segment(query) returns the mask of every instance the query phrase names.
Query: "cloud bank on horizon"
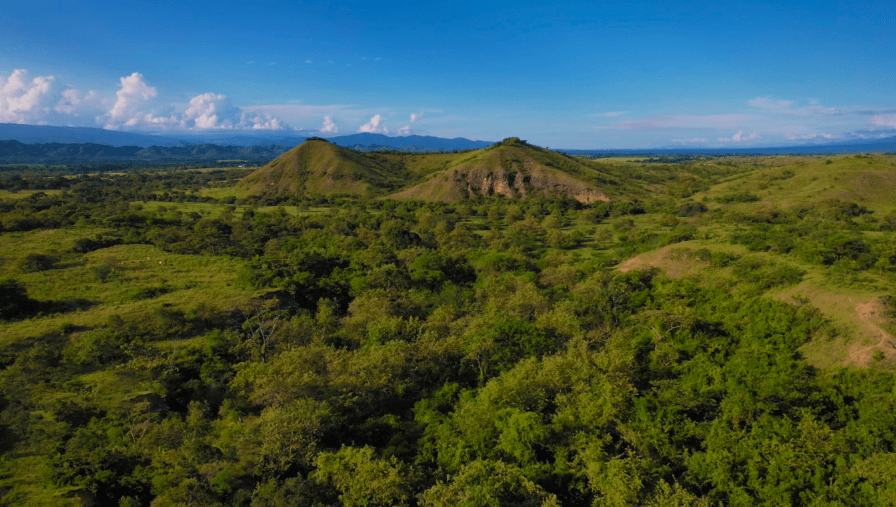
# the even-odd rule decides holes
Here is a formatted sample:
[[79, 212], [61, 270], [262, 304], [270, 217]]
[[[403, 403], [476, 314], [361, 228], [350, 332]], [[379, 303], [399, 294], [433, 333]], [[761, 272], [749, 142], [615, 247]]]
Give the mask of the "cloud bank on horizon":
[[[344, 114], [347, 122], [356, 124], [358, 133], [391, 134], [386, 122], [392, 114], [378, 112], [361, 120], [371, 110], [352, 106], [321, 106], [289, 104], [241, 107], [234, 105], [227, 95], [212, 92], [200, 93], [182, 105], [162, 100], [156, 87], [150, 85], [142, 74], [136, 72], [120, 78], [119, 88], [113, 98], [92, 90], [86, 92], [61, 84], [54, 75], [31, 77], [25, 69], [15, 69], [7, 78], [0, 74], [0, 123], [11, 123], [97, 127], [146, 133], [182, 133], [216, 131], [290, 132], [296, 130], [283, 115], [302, 121], [322, 122], [316, 130], [320, 135], [335, 135], [340, 132], [334, 114]], [[721, 147], [728, 146], [762, 146], [876, 138], [896, 135], [896, 109], [825, 106], [810, 100], [801, 104], [796, 100], [758, 96], [744, 101], [739, 111], [730, 113], [702, 115], [672, 114], [635, 117], [627, 110], [583, 114], [592, 130], [608, 132], [649, 132], [656, 141], [652, 147], [667, 146]], [[424, 117], [425, 111], [415, 111], [392, 133], [402, 136], [416, 133], [412, 126]]]
[[31, 79], [27, 70], [17, 68], [7, 79], [0, 74], [0, 122], [11, 123], [101, 127], [106, 129], [151, 132], [225, 130], [285, 130], [290, 128], [282, 120], [269, 114], [246, 112], [233, 105], [228, 97], [222, 94], [204, 93], [191, 98], [187, 105], [179, 110], [172, 105], [158, 103], [158, 90], [146, 83], [144, 76], [136, 72], [120, 79], [120, 87], [114, 98], [101, 96], [97, 91], [84, 92], [60, 85], [54, 76], [39, 76]]

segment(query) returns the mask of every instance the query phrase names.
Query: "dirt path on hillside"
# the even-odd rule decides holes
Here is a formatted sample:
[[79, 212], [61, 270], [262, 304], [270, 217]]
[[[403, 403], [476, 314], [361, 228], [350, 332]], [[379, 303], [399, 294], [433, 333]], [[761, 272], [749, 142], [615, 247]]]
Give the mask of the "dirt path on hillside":
[[857, 343], [852, 344], [849, 351], [849, 358], [848, 363], [863, 367], [869, 366], [873, 361], [874, 352], [879, 349], [887, 360], [892, 360], [896, 355], [896, 339], [878, 325], [883, 322], [881, 315], [884, 308], [883, 302], [878, 299], [872, 299], [871, 301], [855, 303], [852, 298], [848, 300], [852, 303], [858, 317], [861, 326], [871, 334], [879, 336], [879, 340], [876, 344], [869, 346]]

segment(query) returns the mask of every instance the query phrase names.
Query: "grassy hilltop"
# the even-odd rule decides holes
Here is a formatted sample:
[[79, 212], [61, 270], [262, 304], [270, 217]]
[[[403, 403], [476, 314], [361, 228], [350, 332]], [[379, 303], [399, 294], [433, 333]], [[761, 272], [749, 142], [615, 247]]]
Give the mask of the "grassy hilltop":
[[64, 169], [8, 168], [0, 174], [0, 499], [3, 505], [234, 505], [890, 505], [896, 491], [896, 155], [865, 155], [698, 158], [676, 161], [574, 158], [509, 139], [483, 150], [429, 154], [354, 151], [311, 139], [259, 169], [141, 170], [79, 174]]
[[388, 199], [454, 202], [471, 197], [499, 195], [508, 198], [525, 198], [531, 195], [569, 197], [584, 203], [611, 200], [603, 187], [621, 187], [618, 180], [603, 173], [591, 162], [532, 146], [516, 138], [509, 138], [488, 148], [455, 153], [412, 154], [408, 153], [359, 152], [337, 146], [322, 139], [310, 139], [249, 176], [240, 186], [251, 194], [271, 194], [304, 196], [341, 194], [362, 197], [383, 197]]

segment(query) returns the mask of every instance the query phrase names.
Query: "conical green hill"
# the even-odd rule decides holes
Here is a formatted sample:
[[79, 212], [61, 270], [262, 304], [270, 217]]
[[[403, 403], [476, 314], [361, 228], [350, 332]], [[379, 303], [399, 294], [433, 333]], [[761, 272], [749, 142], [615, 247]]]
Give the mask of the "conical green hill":
[[240, 183], [240, 187], [252, 194], [279, 194], [310, 195], [351, 194], [363, 197], [370, 197], [400, 188], [406, 180], [402, 164], [395, 164], [384, 158], [373, 156], [337, 146], [322, 139], [309, 139], [248, 176]]
[[525, 198], [537, 195], [567, 197], [586, 203], [611, 200], [604, 187], [618, 185], [614, 177], [601, 173], [583, 161], [555, 152], [530, 145], [516, 138], [509, 138], [488, 148], [469, 153], [453, 162], [451, 167], [436, 173], [420, 184], [387, 197], [393, 199], [412, 199], [451, 202], [474, 196], [502, 195], [507, 198]]
[[617, 179], [601, 171], [586, 161], [527, 144], [517, 138], [509, 138], [486, 149], [456, 153], [433, 153], [359, 152], [334, 145], [323, 139], [310, 139], [248, 176], [240, 183], [240, 187], [250, 194], [330, 195], [339, 194], [391, 199], [453, 202], [471, 197], [499, 195], [511, 199], [522, 199], [538, 195], [572, 198], [584, 203], [610, 200], [608, 189], [615, 194], [619, 193], [621, 185]]

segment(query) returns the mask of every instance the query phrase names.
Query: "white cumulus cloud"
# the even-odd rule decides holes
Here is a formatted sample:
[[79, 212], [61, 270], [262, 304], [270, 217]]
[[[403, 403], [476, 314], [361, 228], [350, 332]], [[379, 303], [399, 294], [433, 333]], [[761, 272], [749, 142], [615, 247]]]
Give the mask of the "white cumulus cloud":
[[108, 109], [110, 101], [106, 99], [93, 90], [85, 93], [75, 89], [66, 89], [61, 94], [61, 96], [54, 109], [59, 113], [75, 117], [79, 117], [83, 116], [92, 118], [98, 115], [102, 115]]
[[363, 125], [359, 128], [358, 132], [365, 133], [373, 133], [388, 134], [388, 130], [385, 126], [381, 126], [382, 120], [381, 115], [377, 114], [371, 118], [369, 122]]
[[26, 69], [15, 69], [8, 78], [0, 76], [0, 122], [17, 123], [35, 122], [42, 123], [55, 110], [55, 106], [61, 96], [61, 91], [53, 76], [41, 76], [31, 79]]
[[882, 114], [871, 117], [871, 121], [872, 125], [879, 127], [885, 127], [896, 128], [896, 114]]
[[225, 94], [203, 93], [192, 98], [186, 108], [158, 103], [159, 93], [156, 88], [148, 84], [142, 74], [135, 72], [120, 79], [120, 88], [113, 99], [93, 91], [84, 92], [60, 85], [54, 76], [29, 77], [27, 70], [17, 69], [8, 77], [0, 76], [0, 122], [63, 125], [96, 126], [112, 129], [151, 130], [156, 131], [230, 129], [279, 130], [288, 128], [281, 119], [263, 111], [245, 111], [233, 105]]
[[814, 134], [794, 135], [789, 135], [786, 137], [790, 140], [814, 140], [819, 138], [829, 140], [834, 138], [835, 136], [831, 134], [825, 133], [812, 133]]
[[410, 135], [411, 133], [410, 127], [411, 126], [407, 125], [402, 127], [398, 129], [398, 134], [403, 136]]
[[671, 142], [678, 144], [695, 144], [704, 143], [707, 141], [706, 138], [693, 138], [689, 139], [672, 139]]
[[290, 128], [280, 119], [267, 114], [255, 112], [254, 115], [251, 113], [241, 113], [239, 127], [242, 128], [250, 128], [254, 130], [282, 130]]
[[421, 113], [412, 113], [410, 116], [410, 122], [412, 123], [416, 121], [421, 118], [424, 114], [424, 112], [419, 112]]
[[183, 123], [174, 116], [158, 116], [153, 108], [155, 99], [158, 95], [157, 89], [147, 84], [142, 74], [135, 72], [129, 76], [120, 78], [121, 89], [116, 93], [116, 101], [110, 110], [105, 113], [106, 120], [105, 129], [117, 129], [123, 127], [145, 127], [159, 129], [179, 126]]
[[188, 107], [183, 114], [183, 120], [187, 127], [193, 127], [201, 129], [232, 129], [240, 123], [240, 110], [232, 105], [231, 101], [224, 95], [209, 93], [204, 93], [191, 99]]
[[325, 116], [323, 121], [323, 125], [320, 129], [320, 132], [323, 133], [333, 134], [338, 133], [338, 127], [333, 121], [331, 116]]
[[748, 101], [748, 104], [756, 108], [774, 110], [780, 110], [789, 108], [793, 103], [793, 101], [785, 100], [776, 100], [766, 97], [757, 97]]
[[156, 112], [155, 101], [158, 95], [156, 88], [148, 85], [141, 74], [135, 73], [121, 79], [121, 88], [116, 94], [117, 99], [114, 105], [105, 115], [107, 119], [106, 128], [130, 127], [157, 130], [183, 129], [188, 130], [226, 130], [233, 129], [278, 130], [285, 128], [281, 120], [266, 113], [258, 112], [248, 113], [233, 105], [228, 96], [208, 92], [193, 97], [184, 111], [161, 115]]
[[279, 119], [263, 112], [248, 113], [233, 105], [229, 98], [225, 95], [212, 93], [204, 93], [191, 99], [188, 108], [184, 111], [181, 121], [182, 126], [189, 129], [243, 129], [266, 130], [279, 130], [285, 127]]
[[718, 140], [721, 142], [739, 142], [751, 140], [759, 139], [760, 137], [758, 132], [753, 132], [748, 135], [744, 135], [743, 131], [741, 130], [729, 138], [719, 138]]

